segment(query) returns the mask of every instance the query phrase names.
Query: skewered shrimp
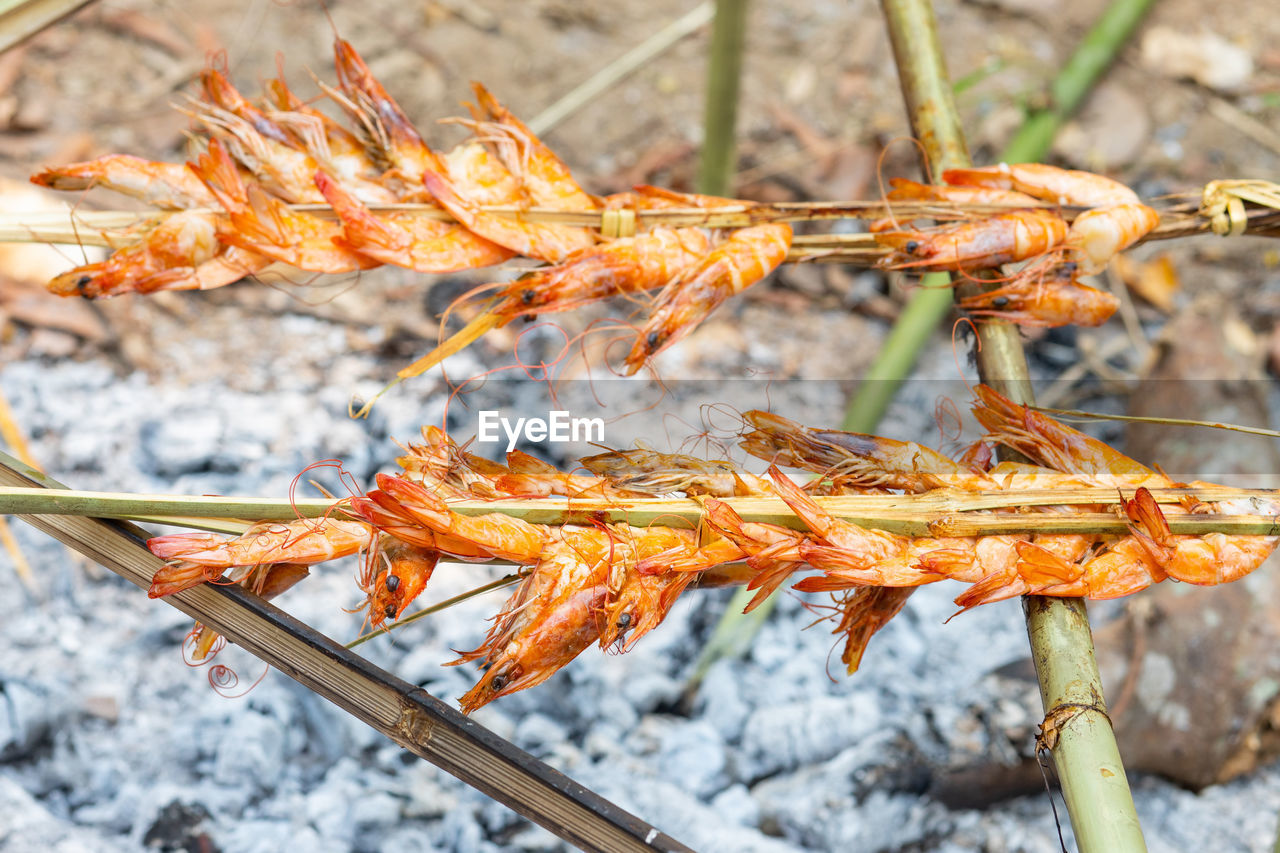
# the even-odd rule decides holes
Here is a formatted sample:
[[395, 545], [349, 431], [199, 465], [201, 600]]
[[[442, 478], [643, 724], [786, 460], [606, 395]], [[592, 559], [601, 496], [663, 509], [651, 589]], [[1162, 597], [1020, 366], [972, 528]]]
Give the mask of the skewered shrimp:
[[888, 180], [892, 188], [885, 198], [891, 201], [935, 201], [959, 204], [986, 204], [1027, 205], [1036, 203], [1036, 198], [1023, 192], [1015, 190], [977, 186], [955, 186], [931, 184], [924, 184], [907, 179], [894, 177]]
[[316, 172], [315, 183], [342, 222], [342, 234], [330, 239], [339, 246], [382, 263], [388, 263], [426, 273], [445, 273], [488, 266], [508, 260], [512, 252], [477, 235], [459, 225], [404, 212], [373, 213], [355, 196], [347, 192], [343, 185], [323, 172]]
[[202, 123], [214, 137], [221, 140], [237, 161], [252, 173], [270, 193], [289, 203], [318, 203], [324, 201], [311, 179], [320, 166], [306, 151], [299, 141], [244, 98], [221, 71], [215, 68], [207, 68], [200, 74], [207, 101], [196, 101], [192, 116]]
[[510, 173], [516, 178], [534, 204], [560, 210], [595, 210], [601, 205], [599, 199], [585, 192], [572, 177], [569, 168], [521, 121], [505, 107], [480, 83], [472, 82], [478, 105], [472, 109], [475, 122], [459, 121], [472, 127], [477, 137], [493, 146]]
[[[378, 489], [412, 520], [445, 537], [446, 541], [437, 538], [435, 547], [450, 553], [450, 541], [459, 540], [499, 558], [521, 563], [534, 562], [547, 540], [548, 528], [498, 513], [491, 513], [475, 516], [465, 516], [451, 511], [445, 502], [423, 486], [400, 477], [378, 474], [376, 478]], [[356, 501], [356, 507], [363, 506], [364, 502]]]
[[222, 221], [217, 214], [183, 211], [169, 216], [153, 227], [137, 242], [119, 249], [104, 261], [81, 266], [55, 277], [46, 286], [53, 293], [64, 296], [106, 297], [128, 292], [150, 293], [165, 290], [206, 290], [232, 283], [263, 269], [272, 262], [261, 254], [220, 244], [217, 234]]
[[957, 300], [956, 305], [971, 315], [1004, 319], [1023, 325], [1053, 327], [1073, 324], [1088, 327], [1099, 326], [1112, 316], [1119, 307], [1119, 301], [1114, 295], [1074, 282], [1074, 271], [1056, 267], [1046, 275], [1029, 275], [1024, 271], [1007, 284], [991, 290]]
[[647, 494], [641, 490], [623, 489], [601, 477], [561, 472], [552, 465], [519, 450], [512, 450], [507, 455], [507, 466], [509, 473], [497, 478], [494, 483], [500, 491], [510, 495], [533, 496], [563, 495], [569, 497], [631, 497]]
[[755, 429], [743, 437], [741, 445], [746, 452], [772, 463], [815, 471], [840, 483], [863, 487], [884, 487], [916, 492], [945, 487], [979, 490], [997, 488], [986, 474], [962, 465], [922, 445], [874, 436], [833, 430], [812, 429], [773, 413], [753, 410], [745, 413], [744, 420]]
[[607, 599], [608, 552], [612, 543], [605, 537], [580, 535], [581, 527], [548, 540], [531, 575], [521, 583], [479, 648], [463, 654], [455, 664], [483, 658], [489, 666], [473, 688], [458, 699], [464, 713], [469, 713], [498, 697], [542, 683], [599, 638], [602, 624], [599, 614]]
[[[1280, 536], [1252, 535], [1234, 535], [1211, 533], [1196, 536], [1172, 534], [1165, 515], [1145, 486], [1137, 490], [1134, 498], [1124, 503], [1129, 518], [1144, 529], [1143, 539], [1150, 542], [1149, 549], [1163, 571], [1175, 579], [1199, 585], [1213, 585], [1235, 581], [1255, 570], [1280, 545]], [[1269, 508], [1272, 512], [1280, 508], [1273, 505]]]
[[276, 109], [265, 112], [268, 118], [290, 133], [323, 170], [334, 177], [348, 193], [363, 203], [393, 203], [399, 200], [396, 194], [382, 183], [382, 175], [360, 139], [319, 110], [308, 105], [294, 94], [282, 77], [267, 81], [267, 94]]
[[422, 176], [428, 167], [439, 167], [439, 158], [427, 145], [399, 106], [376, 79], [352, 45], [341, 39], [335, 39], [335, 68], [340, 89], [323, 88], [356, 122], [366, 136], [364, 142], [367, 150], [376, 151], [387, 167], [391, 168], [403, 185], [396, 193], [402, 201], [426, 201], [430, 198], [421, 193]]
[[1138, 197], [1130, 188], [1114, 180], [1089, 172], [1070, 170], [1039, 163], [1022, 163], [973, 168], [950, 169], [943, 172], [943, 179], [947, 185], [955, 187], [976, 187], [988, 189], [1017, 191], [1035, 198], [1059, 204], [1098, 208], [1139, 202]]
[[30, 178], [32, 183], [61, 191], [82, 191], [98, 186], [140, 199], [155, 206], [168, 209], [183, 209], [213, 206], [217, 202], [204, 185], [186, 165], [146, 160], [130, 155], [114, 154], [101, 157], [94, 160], [45, 169]]
[[[805, 535], [797, 531], [771, 524], [744, 521], [733, 509], [723, 502], [710, 498], [704, 502], [705, 518], [708, 527], [723, 537], [702, 547], [694, 559], [700, 556], [704, 562], [701, 566], [691, 560], [689, 567], [700, 570], [715, 562], [740, 559], [733, 549], [747, 558], [747, 563], [756, 573], [746, 588], [759, 590], [743, 610], [749, 613], [767, 598], [797, 570], [804, 565], [799, 549], [806, 539]], [[686, 566], [675, 566], [679, 570], [686, 570]]]
[[1145, 486], [1152, 488], [1175, 486], [1171, 479], [1122, 454], [1100, 441], [1064, 425], [1045, 415], [1013, 402], [988, 386], [980, 385], [975, 388], [978, 399], [972, 410], [976, 418], [990, 433], [990, 438], [1049, 468], [1087, 478], [1095, 485], [1119, 488]]
[[1068, 225], [1057, 212], [1029, 208], [992, 216], [969, 222], [922, 231], [907, 230], [881, 231], [875, 234], [876, 243], [896, 250], [881, 261], [880, 265], [895, 268], [926, 267], [933, 270], [971, 270], [992, 268], [1042, 255], [1060, 246], [1068, 235]]
[[1016, 190], [1038, 198], [1064, 205], [1077, 205], [1092, 208], [1075, 219], [1066, 238], [1070, 259], [1078, 263], [1081, 273], [1092, 274], [1101, 271], [1114, 255], [1139, 240], [1159, 224], [1159, 214], [1142, 203], [1131, 189], [1113, 180], [1092, 173], [1062, 169], [1041, 164], [1002, 164], [994, 167], [948, 170], [942, 175], [947, 184]]
[[370, 625], [377, 630], [387, 619], [399, 619], [407, 608], [425, 589], [440, 558], [439, 552], [401, 541], [391, 536], [383, 535], [374, 554], [370, 554], [370, 570], [362, 585], [366, 589]]
[[411, 444], [406, 448], [407, 453], [396, 460], [408, 478], [427, 484], [441, 496], [462, 498], [477, 497], [484, 499], [497, 497], [505, 492], [497, 484], [498, 479], [512, 474], [509, 468], [465, 450], [455, 442], [440, 427], [428, 426], [421, 430], [424, 444]]
[[342, 226], [339, 222], [291, 208], [281, 201], [268, 195], [256, 184], [245, 184], [225, 148], [216, 140], [211, 140], [209, 149], [192, 167], [227, 211], [229, 224], [218, 231], [219, 239], [234, 246], [289, 264], [303, 270], [331, 273], [345, 273], [379, 266], [381, 262], [335, 244], [334, 238], [342, 236]]
[[710, 495], [720, 497], [772, 494], [772, 488], [767, 481], [748, 472], [731, 462], [720, 460], [706, 460], [685, 454], [662, 453], [643, 446], [633, 450], [608, 452], [583, 458], [579, 462], [587, 469], [621, 487], [651, 494], [682, 492], [687, 495]]
[[747, 227], [735, 231], [697, 264], [669, 283], [657, 297], [656, 306], [625, 361], [627, 374], [634, 374], [647, 360], [686, 335], [723, 302], [761, 280], [783, 262], [790, 248], [792, 228], [784, 222]]
[[607, 583], [608, 595], [603, 611], [604, 621], [599, 642], [602, 648], [614, 647], [621, 652], [629, 651], [635, 643], [662, 622], [679, 596], [697, 576], [693, 573], [668, 570], [658, 574], [639, 570], [641, 562], [693, 554], [697, 549], [697, 540], [693, 531], [657, 526], [639, 528], [618, 524], [608, 526], [606, 531], [617, 543], [610, 553], [611, 566]]
[[265, 523], [256, 525], [237, 537], [201, 532], [176, 534], [152, 538], [147, 543], [149, 550], [159, 558], [176, 561], [157, 571], [148, 594], [153, 598], [162, 597], [218, 577], [224, 569], [280, 563], [309, 565], [353, 554], [367, 547], [373, 538], [371, 528], [365, 522], [324, 518], [320, 519], [301, 519], [286, 523]]
[[588, 229], [554, 224], [522, 221], [486, 211], [438, 167], [426, 169], [424, 183], [429, 193], [459, 221], [471, 230], [489, 240], [525, 256], [554, 263], [562, 261], [574, 252], [594, 245], [596, 239]]
[[533, 312], [539, 313], [564, 311], [605, 298], [656, 289], [682, 274], [711, 250], [711, 243], [705, 231], [691, 228], [673, 229], [660, 227], [640, 235], [612, 240], [608, 242], [578, 250], [554, 266], [537, 270], [512, 282], [499, 292], [500, 303], [492, 310], [507, 319]]

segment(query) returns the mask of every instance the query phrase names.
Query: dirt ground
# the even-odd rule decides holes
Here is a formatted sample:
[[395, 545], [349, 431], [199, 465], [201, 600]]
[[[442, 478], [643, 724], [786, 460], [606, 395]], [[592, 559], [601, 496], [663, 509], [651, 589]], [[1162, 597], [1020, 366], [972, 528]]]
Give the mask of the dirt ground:
[[[333, 31], [352, 41], [432, 142], [446, 144], [460, 133], [434, 121], [460, 112], [469, 80], [482, 80], [520, 115], [530, 117], [691, 6], [677, 1], [609, 7], [593, 3], [364, 3], [256, 2], [149, 3], [120, 1], [95, 4], [4, 57], [0, 74], [0, 175], [21, 182], [37, 168], [117, 151], [176, 162], [184, 158], [188, 118], [177, 110], [205, 59], [223, 50], [235, 83], [250, 93], [281, 64], [299, 92], [316, 94], [309, 72], [330, 80]], [[883, 24], [874, 3], [761, 3], [752, 4], [740, 110], [739, 193], [761, 199], [870, 197], [878, 193], [877, 176], [914, 175], [916, 168]], [[1252, 70], [1222, 92], [1154, 69], [1140, 37], [1129, 47], [1076, 121], [1062, 132], [1058, 163], [1113, 173], [1148, 196], [1197, 190], [1207, 179], [1274, 175], [1280, 153], [1274, 128], [1280, 109], [1280, 53], [1274, 48], [1279, 22], [1252, 3], [1200, 4], [1185, 0], [1158, 4], [1142, 31], [1213, 32], [1252, 63]], [[384, 269], [362, 275], [358, 284], [275, 290], [243, 285], [212, 293], [109, 300], [90, 305], [42, 297], [27, 288], [0, 299], [4, 354], [78, 358], [104, 353], [129, 369], [202, 372], [215, 368], [188, 355], [197, 340], [229, 354], [215, 369], [234, 384], [238, 360], [273, 361], [262, 333], [282, 311], [349, 319], [352, 347], [371, 347], [365, 328], [381, 326], [380, 345], [391, 357], [414, 353], [437, 331], [433, 317], [457, 287], [423, 290], [421, 277]], [[682, 367], [754, 369], [753, 347], [771, 352], [768, 367], [782, 377], [856, 378], [868, 364], [901, 296], [880, 277], [838, 267], [790, 267], [714, 317], [702, 335], [687, 341]], [[609, 192], [643, 181], [687, 190], [696, 169], [706, 32], [684, 40], [554, 128], [546, 138], [592, 191]], [[965, 83], [957, 99], [977, 163], [990, 160], [1015, 127], [1021, 105], [1044, 101], [1050, 78], [1104, 3], [939, 3], [938, 14], [952, 77]], [[1182, 281], [1181, 301], [1210, 288], [1244, 308], [1247, 323], [1267, 346], [1278, 296], [1258, 284], [1273, 256], [1248, 242], [1201, 239], [1145, 253], [1170, 252]], [[825, 339], [860, 341], [833, 361], [804, 332], [817, 326]], [[96, 193], [79, 201], [86, 206], [122, 205], [118, 198]], [[511, 341], [496, 336], [487, 356], [499, 359]], [[585, 312], [564, 320], [571, 331], [599, 314]], [[760, 325], [757, 314], [785, 320]]]
[[[461, 113], [471, 79], [481, 81], [527, 119], [696, 4], [691, 0], [613, 4], [560, 1], [443, 0], [335, 2], [247, 0], [102, 0], [0, 58], [0, 177], [21, 183], [40, 168], [118, 151], [173, 162], [185, 160], [189, 119], [178, 109], [208, 58], [222, 51], [236, 85], [251, 94], [281, 66], [297, 92], [316, 94], [310, 71], [329, 82], [334, 31], [353, 43], [430, 141], [447, 148], [462, 132], [434, 121]], [[53, 298], [7, 263], [0, 271], [0, 362], [106, 363], [120, 381], [134, 373], [264, 395], [329, 383], [339, 400], [375, 387], [436, 340], [438, 313], [476, 278], [458, 277], [427, 283], [418, 274], [384, 268], [336, 281], [285, 282], [269, 288], [246, 282], [214, 291], [88, 301]], [[1280, 19], [1264, 3], [1167, 0], [1155, 6], [1077, 119], [1063, 129], [1052, 162], [1109, 173], [1148, 198], [1198, 191], [1209, 180], [1280, 175]], [[870, 198], [879, 194], [879, 177], [919, 175], [879, 6], [866, 0], [814, 2], [756, 0], [751, 6], [739, 124], [738, 195], [763, 200]], [[1153, 362], [1150, 347], [1168, 320], [1211, 314], [1213, 328], [1179, 333], [1251, 366], [1239, 375], [1273, 380], [1280, 358], [1280, 254], [1265, 240], [1206, 237], [1139, 248], [1110, 283], [1128, 294], [1122, 315], [1100, 330], [1029, 333], [1036, 372], [1049, 379], [1054, 403], [1125, 393]], [[836, 380], [851, 387], [871, 362], [906, 294], [902, 282], [876, 272], [816, 265], [787, 267], [717, 313], [662, 363], [674, 378], [751, 377]], [[640, 182], [690, 190], [697, 165], [707, 33], [704, 27], [575, 113], [544, 137], [590, 191], [607, 194]], [[951, 76], [962, 83], [956, 99], [976, 163], [990, 162], [1018, 124], [1023, 106], [1044, 103], [1053, 74], [1107, 3], [1102, 0], [992, 0], [981, 2], [936, 3]], [[494, 334], [472, 349], [482, 367], [510, 364], [514, 336]], [[373, 355], [366, 365], [337, 371], [316, 353], [336, 347]], [[326, 320], [338, 340], [314, 341], [295, 334], [294, 317]], [[603, 308], [558, 317], [570, 334], [610, 312]], [[87, 207], [128, 206], [107, 193], [71, 200]], [[1123, 289], [1124, 283], [1158, 290], [1153, 296]], [[1168, 34], [1202, 38], [1183, 44]]]

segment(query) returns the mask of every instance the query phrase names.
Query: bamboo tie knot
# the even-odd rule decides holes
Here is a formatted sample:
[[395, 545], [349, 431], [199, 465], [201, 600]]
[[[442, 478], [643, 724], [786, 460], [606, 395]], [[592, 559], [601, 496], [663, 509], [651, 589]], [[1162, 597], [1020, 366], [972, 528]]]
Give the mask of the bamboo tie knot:
[[636, 230], [636, 210], [628, 208], [606, 210], [602, 213], [601, 228], [602, 236], [610, 239], [635, 236]]
[[1205, 187], [1202, 196], [1201, 214], [1210, 219], [1212, 230], [1220, 236], [1238, 236], [1246, 231], [1248, 220], [1244, 202], [1248, 201], [1262, 206], [1280, 210], [1280, 186], [1270, 182], [1258, 180], [1222, 180], [1208, 183]]

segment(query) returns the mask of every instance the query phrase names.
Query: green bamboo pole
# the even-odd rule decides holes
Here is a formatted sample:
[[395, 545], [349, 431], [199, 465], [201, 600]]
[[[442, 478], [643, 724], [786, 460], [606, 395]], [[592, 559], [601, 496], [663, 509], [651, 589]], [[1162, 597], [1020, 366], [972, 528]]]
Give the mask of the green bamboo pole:
[[[1052, 84], [1050, 105], [1027, 116], [1026, 120], [999, 156], [1002, 162], [1033, 162], [1042, 160], [1048, 153], [1057, 130], [1072, 115], [1136, 27], [1153, 0], [1114, 0], [1077, 48]], [[859, 432], [873, 432], [930, 336], [951, 308], [952, 301], [947, 274], [927, 275], [909, 301], [846, 409], [843, 429]], [[950, 139], [948, 158], [963, 150], [963, 144]], [[932, 94], [951, 101], [950, 95], [934, 85]], [[943, 133], [958, 131], [954, 121], [949, 121]], [[941, 172], [936, 166], [933, 171], [935, 180]]]
[[1050, 148], [1059, 128], [1075, 112], [1102, 73], [1108, 68], [1121, 46], [1128, 40], [1154, 0], [1114, 0], [1094, 25], [1052, 83], [1050, 104], [1030, 114], [1008, 145], [1002, 158], [1006, 163], [1041, 159]]
[[747, 7], [747, 0], [716, 0], [711, 43], [704, 117], [704, 134], [697, 184], [699, 193], [718, 196], [728, 196], [732, 189], [732, 179], [735, 169], [735, 131]]
[[[1080, 851], [1146, 851], [1145, 845], [1110, 721], [1106, 715], [1103, 694], [1083, 601], [1030, 597], [1023, 599], [1028, 631], [1047, 720], [1057, 741], [1049, 745]], [[947, 168], [968, 166], [968, 158], [945, 71], [932, 7], [928, 0], [882, 0], [913, 132], [922, 144], [934, 175]], [[979, 325], [978, 368], [983, 381], [1020, 403], [1034, 403], [1018, 329], [1010, 323], [989, 322]]]
[[[926, 275], [902, 311], [848, 405], [841, 428], [856, 432], [874, 432], [901, 384], [909, 374], [921, 350], [952, 307], [953, 295], [947, 273]], [[1024, 126], [1002, 153], [1003, 162], [1039, 161], [1046, 156], [1057, 128], [1076, 108], [1128, 36], [1152, 0], [1115, 0], [1078, 48], [1053, 84], [1054, 101], [1050, 108], [1028, 117], [1027, 124], [1035, 123], [1035, 133]], [[970, 163], [937, 44], [936, 30], [930, 29], [932, 44], [916, 43], [930, 36], [906, 36], [918, 55], [936, 57], [916, 71], [900, 69], [899, 73], [911, 75], [913, 87], [923, 87], [928, 95], [950, 108], [923, 142], [938, 147], [941, 153], [931, 172], [936, 177], [944, 169]], [[772, 596], [747, 615], [741, 612], [753, 594], [743, 589], [734, 595], [698, 661], [685, 693], [691, 695], [713, 662], [721, 657], [743, 654], [771, 612], [778, 597]], [[991, 364], [1026, 363], [1019, 354], [1010, 361], [1007, 349], [1008, 338], [1002, 335], [991, 346], [1003, 353], [988, 360]], [[1030, 397], [1024, 374], [1021, 381], [1011, 378]], [[907, 32], [911, 32], [908, 21], [899, 21]], [[885, 16], [894, 13], [886, 3]]]

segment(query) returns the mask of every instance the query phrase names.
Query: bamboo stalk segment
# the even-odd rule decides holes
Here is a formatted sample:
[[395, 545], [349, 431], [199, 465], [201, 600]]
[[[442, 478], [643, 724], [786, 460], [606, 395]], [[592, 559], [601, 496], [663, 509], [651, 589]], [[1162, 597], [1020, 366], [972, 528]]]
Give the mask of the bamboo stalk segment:
[[[1110, 720], [1106, 715], [1101, 684], [1083, 600], [1026, 597], [1022, 600], [1045, 713], [1045, 732], [1053, 721], [1054, 743], [1046, 743], [1061, 781], [1071, 821], [1082, 851], [1142, 851], [1146, 848]], [[970, 165], [940, 48], [936, 18], [929, 0], [882, 0], [914, 136], [922, 142], [932, 173]], [[987, 322], [978, 326], [978, 367], [981, 380], [1017, 403], [1035, 404], [1018, 329], [1008, 322]]]
[[[1118, 492], [1103, 487], [1060, 490], [992, 491], [969, 492], [944, 489], [922, 494], [817, 496], [812, 499], [830, 515], [867, 527], [909, 536], [979, 536], [1015, 533], [1096, 533], [1122, 535], [1130, 531], [1118, 505]], [[252, 520], [281, 522], [333, 514], [344, 518], [343, 502], [326, 499], [293, 499], [158, 496], [0, 486], [0, 514], [74, 515], [129, 519], [147, 518], [163, 523], [213, 527], [216, 519], [227, 519], [230, 531], [241, 530]], [[450, 501], [450, 509], [464, 516], [499, 514], [542, 525], [589, 524], [604, 521], [642, 527], [655, 524], [693, 529], [702, 524], [703, 506], [693, 498], [596, 499], [554, 498]], [[1174, 534], [1199, 535], [1214, 532], [1243, 535], [1280, 535], [1280, 520], [1270, 515], [1233, 514], [1172, 515], [1167, 520]], [[808, 529], [781, 499], [772, 497], [720, 498], [746, 521], [766, 523], [802, 530]], [[1263, 502], [1280, 502], [1280, 494], [1269, 491], [1210, 487], [1150, 489], [1157, 503], [1176, 504], [1189, 497], [1204, 503], [1257, 499]], [[1083, 511], [1070, 514], [1020, 511], [1031, 507], [1114, 507], [1113, 511]]]
[[[418, 687], [398, 679], [236, 585], [203, 584], [163, 599], [386, 735], [400, 745], [582, 849], [609, 851], [689, 851], [685, 846], [517, 748]], [[128, 524], [78, 516], [26, 515], [22, 519], [144, 589], [163, 562], [143, 547], [144, 532]], [[33, 487], [37, 481], [24, 475], [22, 464], [0, 453], [0, 484]]]
[[5, 51], [82, 8], [90, 4], [94, 0], [6, 0], [0, 3], [0, 52]]

